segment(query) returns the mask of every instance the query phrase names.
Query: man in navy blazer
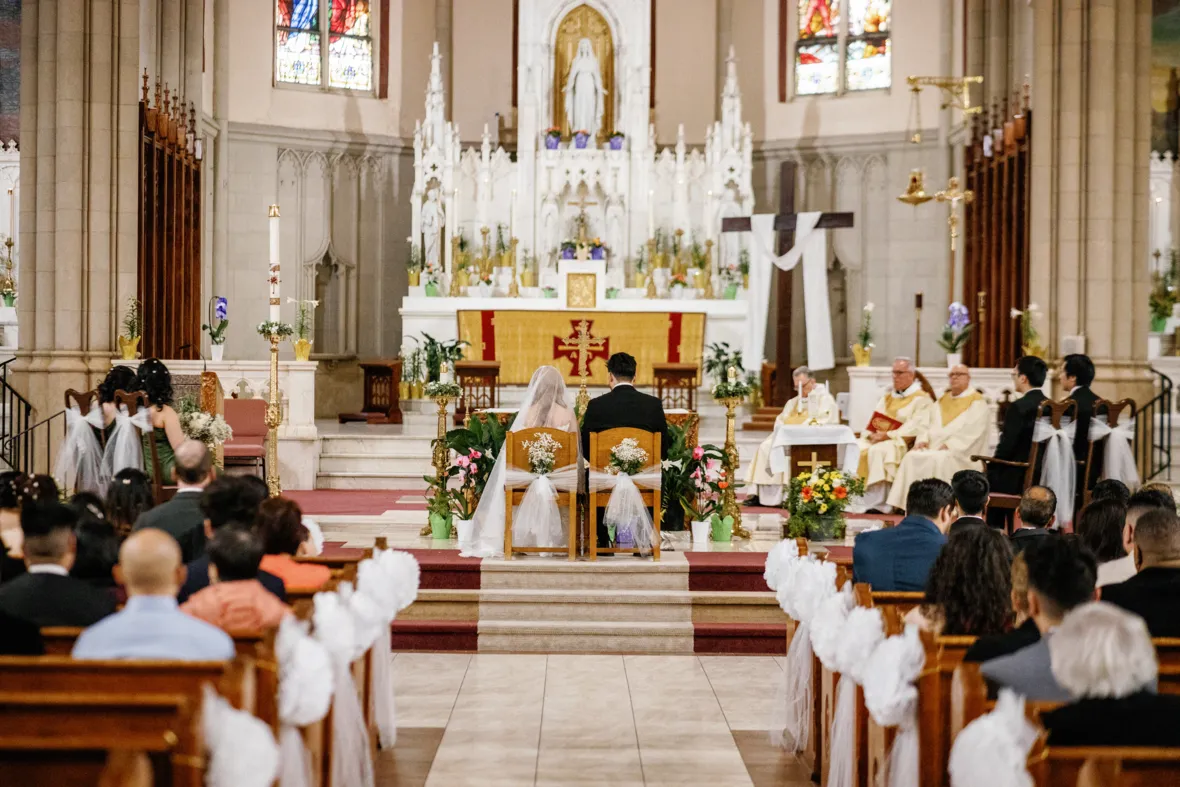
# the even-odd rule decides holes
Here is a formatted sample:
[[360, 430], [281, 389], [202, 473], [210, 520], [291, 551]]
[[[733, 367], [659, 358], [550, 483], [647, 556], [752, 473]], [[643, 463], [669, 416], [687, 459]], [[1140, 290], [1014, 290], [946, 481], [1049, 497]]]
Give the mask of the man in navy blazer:
[[906, 503], [906, 517], [894, 527], [864, 532], [857, 536], [853, 550], [854, 582], [870, 584], [875, 591], [923, 591], [931, 568], [946, 541], [946, 534], [955, 518], [955, 498], [951, 485], [940, 479], [930, 478], [914, 482], [908, 491]]

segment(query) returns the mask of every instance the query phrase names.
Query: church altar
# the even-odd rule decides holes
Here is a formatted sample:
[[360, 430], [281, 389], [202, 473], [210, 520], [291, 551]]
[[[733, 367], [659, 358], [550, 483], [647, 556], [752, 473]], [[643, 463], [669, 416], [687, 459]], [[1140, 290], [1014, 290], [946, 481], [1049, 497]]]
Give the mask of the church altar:
[[794, 447], [823, 446], [836, 446], [838, 468], [849, 474], [856, 474], [860, 453], [859, 446], [852, 429], [846, 425], [815, 425], [781, 424], [776, 427], [773, 437], [770, 456], [771, 473], [789, 473], [789, 453]]

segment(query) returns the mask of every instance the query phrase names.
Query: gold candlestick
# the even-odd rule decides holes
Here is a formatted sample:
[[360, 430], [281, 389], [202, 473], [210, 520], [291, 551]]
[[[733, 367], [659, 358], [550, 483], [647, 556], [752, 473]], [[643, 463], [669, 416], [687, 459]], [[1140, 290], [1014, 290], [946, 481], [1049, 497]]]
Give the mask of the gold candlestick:
[[920, 347], [921, 325], [921, 318], [923, 306], [923, 294], [920, 290], [915, 296], [915, 352], [914, 363], [915, 367], [920, 366]]
[[280, 337], [271, 333], [268, 337], [270, 344], [270, 361], [268, 403], [264, 421], [267, 427], [266, 460], [266, 482], [270, 497], [278, 497], [282, 493], [278, 454], [278, 428], [282, 422], [281, 400], [279, 389], [279, 366], [278, 357]]
[[451, 277], [449, 292], [449, 297], [458, 297], [462, 295], [460, 284], [460, 237], [456, 235], [451, 238], [452, 244], [452, 254]]
[[651, 299], [657, 298], [658, 294], [654, 281], [654, 271], [656, 264], [656, 252], [655, 254], [656, 242], [653, 238], [647, 242], [648, 248], [648, 272], [646, 284], [646, 298]]
[[[436, 438], [433, 445], [432, 460], [436, 479], [441, 479], [446, 475], [449, 456], [445, 442], [446, 430], [447, 408], [452, 399], [450, 395], [438, 395], [429, 397], [437, 406], [437, 425]], [[420, 532], [421, 537], [432, 535], [432, 529], [429, 520]]]
[[517, 251], [518, 239], [513, 237], [510, 242], [511, 276], [511, 280], [508, 292], [508, 296], [513, 298], [520, 297], [519, 286], [517, 278]]
[[977, 313], [978, 329], [975, 333], [977, 344], [978, 357], [975, 365], [980, 366], [986, 366], [986, 339], [987, 335], [986, 331], [987, 313], [986, 307], [987, 299], [987, 291], [981, 291], [977, 293]]
[[712, 281], [713, 265], [713, 240], [708, 238], [705, 242], [705, 253], [706, 263], [705, 267], [704, 298], [709, 299], [716, 298]]
[[725, 397], [716, 401], [726, 407], [726, 439], [724, 449], [727, 487], [722, 493], [721, 517], [733, 516], [732, 538], [748, 539], [752, 534], [741, 525], [741, 512], [736, 500], [735, 491], [735, 482], [740, 459], [735, 440], [735, 409], [743, 401], [743, 397]]

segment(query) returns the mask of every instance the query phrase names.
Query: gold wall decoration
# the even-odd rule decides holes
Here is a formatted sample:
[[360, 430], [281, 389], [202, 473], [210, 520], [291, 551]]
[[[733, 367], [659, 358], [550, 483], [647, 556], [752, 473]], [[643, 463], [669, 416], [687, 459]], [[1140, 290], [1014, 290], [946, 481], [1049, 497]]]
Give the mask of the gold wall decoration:
[[571, 129], [565, 117], [564, 94], [565, 80], [582, 38], [589, 38], [598, 59], [604, 88], [607, 92], [604, 103], [604, 113], [598, 141], [602, 142], [615, 128], [615, 106], [616, 94], [613, 39], [609, 25], [603, 16], [590, 6], [583, 4], [571, 10], [559, 24], [555, 39], [554, 58], [553, 113], [552, 126], [560, 128], [564, 137], [570, 136], [575, 129]]
[[567, 308], [596, 308], [596, 296], [597, 292], [596, 285], [596, 273], [569, 273], [567, 277]]

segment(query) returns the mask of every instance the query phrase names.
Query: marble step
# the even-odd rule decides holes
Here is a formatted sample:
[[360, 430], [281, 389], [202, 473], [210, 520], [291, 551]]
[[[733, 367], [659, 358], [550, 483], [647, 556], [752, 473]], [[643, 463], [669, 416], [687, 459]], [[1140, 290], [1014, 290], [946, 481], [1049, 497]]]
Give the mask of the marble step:
[[352, 454], [363, 454], [394, 457], [430, 455], [432, 441], [436, 435], [433, 429], [419, 434], [382, 434], [378, 432], [358, 433], [326, 434], [321, 439], [321, 455]]
[[623, 590], [596, 591], [573, 590], [518, 589], [514, 590], [485, 590], [480, 593], [479, 617], [481, 621], [586, 621], [652, 623], [678, 623], [691, 622], [693, 597], [689, 591]]
[[687, 654], [694, 653], [694, 630], [691, 622], [651, 622], [635, 623], [608, 621], [533, 621], [529, 622], [486, 620], [478, 624], [480, 652], [610, 653]]
[[[655, 562], [649, 561], [638, 561], [633, 558], [599, 556], [598, 561], [570, 562], [540, 562], [540, 559], [526, 557], [510, 561], [498, 560], [485, 560], [482, 565], [481, 590], [551, 590], [556, 587], [566, 590], [593, 591], [688, 591], [688, 564], [683, 560]], [[522, 564], [537, 561], [526, 567]]]
[[322, 454], [320, 460], [320, 473], [348, 473], [365, 474], [374, 472], [383, 473], [413, 473], [419, 476], [432, 473], [431, 457], [429, 453], [394, 456], [351, 452], [345, 453]]
[[428, 488], [422, 473], [412, 472], [383, 472], [370, 470], [362, 473], [354, 472], [317, 472], [316, 489], [344, 489], [367, 490], [381, 489], [412, 490], [424, 490]]

